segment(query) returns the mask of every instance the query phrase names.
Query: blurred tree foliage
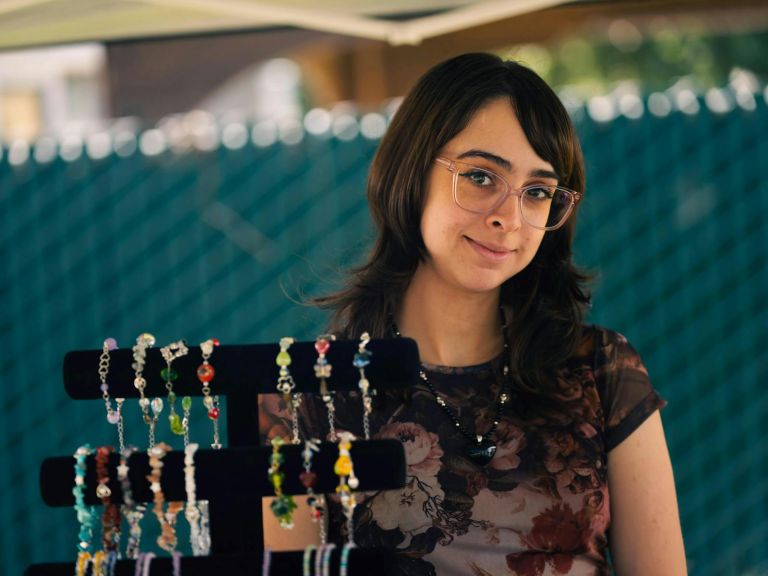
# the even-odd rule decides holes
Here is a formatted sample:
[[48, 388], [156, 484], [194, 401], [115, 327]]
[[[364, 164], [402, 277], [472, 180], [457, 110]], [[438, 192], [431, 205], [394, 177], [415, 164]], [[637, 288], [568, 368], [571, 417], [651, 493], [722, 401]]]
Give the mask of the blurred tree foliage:
[[716, 34], [704, 29], [690, 29], [664, 28], [651, 32], [642, 32], [628, 20], [617, 20], [607, 28], [607, 33], [598, 37], [572, 36], [550, 45], [534, 44], [511, 46], [498, 51], [502, 56], [519, 60], [534, 68], [553, 85], [573, 87], [584, 97], [607, 93], [620, 82], [633, 81], [640, 85], [644, 91], [664, 90], [683, 77], [695, 88], [702, 89], [725, 86], [735, 69], [750, 71], [764, 85], [768, 76], [768, 30], [738, 34]]

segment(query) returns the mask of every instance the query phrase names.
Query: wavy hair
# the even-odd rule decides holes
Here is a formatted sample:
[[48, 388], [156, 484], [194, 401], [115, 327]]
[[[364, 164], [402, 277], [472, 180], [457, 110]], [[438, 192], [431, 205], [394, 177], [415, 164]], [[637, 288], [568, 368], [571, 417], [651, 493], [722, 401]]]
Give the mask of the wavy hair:
[[[373, 159], [367, 186], [369, 207], [378, 234], [366, 263], [352, 270], [345, 288], [314, 300], [321, 308], [333, 310], [329, 328], [345, 337], [354, 338], [367, 329], [374, 337], [390, 337], [395, 315], [415, 271], [428, 254], [419, 227], [426, 196], [426, 176], [439, 150], [467, 126], [474, 114], [490, 100], [507, 97], [534, 151], [553, 166], [563, 186], [582, 193], [585, 188], [584, 158], [573, 124], [555, 92], [534, 72], [521, 64], [484, 53], [469, 53], [439, 63], [423, 75], [399, 107]], [[590, 299], [583, 286], [590, 278], [572, 264], [572, 242], [575, 225], [575, 212], [563, 227], [546, 233], [538, 252], [528, 266], [501, 286], [501, 305], [506, 309], [510, 368], [517, 381], [527, 388], [540, 389], [580, 342], [583, 311]]]

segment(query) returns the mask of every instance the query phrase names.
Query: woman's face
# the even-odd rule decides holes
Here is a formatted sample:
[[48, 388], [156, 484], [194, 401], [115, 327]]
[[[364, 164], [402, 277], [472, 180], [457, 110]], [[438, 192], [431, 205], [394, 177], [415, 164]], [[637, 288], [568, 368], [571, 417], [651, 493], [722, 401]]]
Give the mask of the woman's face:
[[[427, 260], [420, 265], [420, 275], [449, 289], [478, 293], [498, 290], [502, 283], [524, 269], [532, 261], [546, 232], [529, 226], [521, 217], [517, 195], [510, 195], [499, 208], [488, 214], [478, 214], [466, 211], [454, 203], [452, 185], [453, 174], [445, 166], [434, 163], [428, 175], [426, 200], [421, 219], [421, 231], [428, 254]], [[508, 100], [500, 98], [491, 101], [476, 112], [466, 128], [445, 145], [439, 156], [460, 161], [498, 173], [515, 189], [530, 184], [558, 184], [551, 164], [541, 159], [532, 148]]]

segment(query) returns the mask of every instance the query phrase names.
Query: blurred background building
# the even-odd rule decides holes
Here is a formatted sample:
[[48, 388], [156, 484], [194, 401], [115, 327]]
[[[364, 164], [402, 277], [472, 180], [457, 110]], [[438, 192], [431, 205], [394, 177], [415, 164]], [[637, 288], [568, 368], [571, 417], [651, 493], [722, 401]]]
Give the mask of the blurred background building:
[[[624, 332], [643, 355], [655, 384], [670, 403], [663, 413], [675, 469], [690, 570], [693, 575], [768, 575], [768, 412], [766, 339], [768, 335], [768, 190], [763, 168], [768, 157], [768, 5], [762, 1], [732, 0], [553, 2], [498, 2], [330, 2], [311, 8], [309, 22], [292, 11], [310, 3], [288, 1], [285, 20], [268, 20], [253, 1], [196, 2], [203, 12], [185, 12], [173, 1], [119, 2], [17, 0], [0, 5], [0, 253], [4, 259], [0, 321], [4, 391], [0, 401], [0, 457], [7, 473], [0, 482], [0, 551], [8, 574], [18, 574], [31, 562], [74, 559], [75, 513], [42, 506], [37, 485], [41, 459], [71, 453], [81, 442], [110, 443], [114, 437], [98, 402], [74, 402], [62, 391], [61, 360], [69, 349], [97, 349], [108, 335], [127, 348], [139, 332], [152, 331], [160, 343], [184, 337], [193, 344], [214, 335], [225, 343], [274, 342], [286, 334], [310, 340], [322, 329], [324, 315], [300, 303], [302, 296], [331, 290], [344, 267], [359, 260], [370, 240], [364, 181], [372, 155], [400, 98], [429, 66], [456, 53], [483, 49], [525, 62], [554, 84], [577, 124], [587, 159], [588, 191], [581, 210], [576, 250], [578, 261], [599, 273], [590, 320]], [[486, 4], [497, 11], [497, 17], [468, 12], [466, 25], [442, 22], [446, 33], [418, 36], [407, 24], [414, 19], [447, 16]], [[328, 21], [379, 13], [392, 28], [350, 26], [347, 35], [330, 32]], [[129, 440], [139, 443], [139, 416], [127, 423]]]

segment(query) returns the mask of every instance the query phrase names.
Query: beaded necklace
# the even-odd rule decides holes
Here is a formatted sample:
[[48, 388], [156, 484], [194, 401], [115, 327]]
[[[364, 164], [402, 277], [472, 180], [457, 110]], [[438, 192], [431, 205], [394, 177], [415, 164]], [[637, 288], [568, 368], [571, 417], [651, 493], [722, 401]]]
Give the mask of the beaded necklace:
[[[497, 444], [491, 438], [498, 426], [504, 410], [510, 398], [508, 377], [509, 373], [508, 343], [505, 335], [503, 352], [504, 364], [502, 370], [503, 381], [496, 404], [495, 412], [491, 427], [483, 434], [473, 434], [468, 431], [432, 384], [423, 368], [419, 370], [419, 376], [435, 398], [436, 402], [453, 423], [455, 427], [470, 443], [466, 450], [467, 457], [479, 466], [485, 466], [492, 460], [497, 450]], [[394, 326], [394, 332], [397, 337], [401, 337], [398, 327]], [[503, 325], [502, 330], [505, 334]]]

